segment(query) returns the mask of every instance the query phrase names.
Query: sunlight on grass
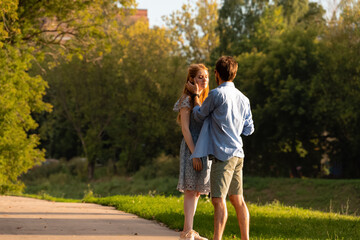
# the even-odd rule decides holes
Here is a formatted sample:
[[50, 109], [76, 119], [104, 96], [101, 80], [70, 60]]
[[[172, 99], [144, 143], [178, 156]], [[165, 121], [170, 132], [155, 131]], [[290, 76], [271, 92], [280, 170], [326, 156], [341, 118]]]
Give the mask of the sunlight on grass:
[[[339, 239], [350, 240], [360, 239], [360, 217], [347, 216], [331, 213], [325, 213], [318, 211], [307, 210], [299, 208], [284, 206], [275, 201], [274, 203], [261, 206], [254, 204], [249, 204], [249, 208], [251, 217], [251, 238], [260, 240], [301, 239]], [[89, 202], [113, 206], [122, 211], [133, 213], [144, 218], [156, 220], [164, 223], [170, 228], [178, 230], [182, 230], [183, 220], [183, 197], [147, 196], [111, 196], [113, 197], [99, 198], [89, 197], [83, 200]], [[195, 218], [194, 227], [201, 234], [212, 239], [213, 229], [213, 206], [208, 198], [202, 198], [199, 203]], [[229, 216], [223, 239], [240, 239], [240, 234], [234, 209], [228, 201]]]

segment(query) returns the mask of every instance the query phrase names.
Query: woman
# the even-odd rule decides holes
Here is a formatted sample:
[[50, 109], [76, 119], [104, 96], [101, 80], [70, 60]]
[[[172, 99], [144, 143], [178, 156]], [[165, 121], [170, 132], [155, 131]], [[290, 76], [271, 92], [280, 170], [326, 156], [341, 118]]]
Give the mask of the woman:
[[[180, 235], [180, 239], [193, 240], [208, 240], [200, 236], [197, 232], [193, 230], [193, 221], [198, 201], [201, 194], [208, 194], [210, 190], [210, 163], [207, 158], [198, 159], [190, 159], [190, 156], [195, 149], [195, 145], [201, 130], [202, 124], [195, 121], [192, 112], [194, 104], [192, 94], [184, 87], [183, 93], [179, 100], [175, 104], [174, 111], [179, 111], [177, 121], [181, 126], [183, 138], [180, 148], [180, 169], [179, 180], [177, 188], [179, 191], [184, 192], [184, 228]], [[202, 103], [208, 95], [209, 91], [209, 84], [208, 69], [202, 64], [192, 64], [189, 68], [186, 82], [197, 83], [200, 91], [199, 101]]]

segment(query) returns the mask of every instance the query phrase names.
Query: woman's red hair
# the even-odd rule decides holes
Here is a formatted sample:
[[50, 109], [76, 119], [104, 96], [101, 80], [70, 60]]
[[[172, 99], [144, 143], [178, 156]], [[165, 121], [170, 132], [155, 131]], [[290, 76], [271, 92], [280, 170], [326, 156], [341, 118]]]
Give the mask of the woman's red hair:
[[[204, 70], [208, 71], [208, 68], [203, 64], [191, 64], [188, 69], [188, 73], [186, 81], [185, 85], [186, 83], [189, 82], [190, 82], [194, 84], [194, 79], [197, 75], [200, 70]], [[185, 98], [190, 97], [191, 99], [191, 106], [190, 110], [192, 111], [192, 110], [194, 106], [194, 101], [191, 97], [192, 93], [187, 90], [186, 87], [187, 86], [184, 86], [184, 89], [179, 103], [181, 106], [181, 102], [185, 100]], [[209, 83], [205, 89], [204, 88], [199, 98], [200, 103], [203, 103], [206, 98], [207, 98], [209, 91]], [[177, 121], [180, 125], [181, 121], [180, 120], [181, 118], [180, 111], [177, 118]]]

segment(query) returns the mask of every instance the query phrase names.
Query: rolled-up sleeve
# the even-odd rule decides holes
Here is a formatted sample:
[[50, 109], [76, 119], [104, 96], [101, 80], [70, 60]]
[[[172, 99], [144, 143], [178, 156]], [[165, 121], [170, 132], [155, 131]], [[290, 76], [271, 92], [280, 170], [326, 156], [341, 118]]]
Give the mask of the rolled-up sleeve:
[[193, 109], [194, 119], [198, 122], [202, 122], [210, 115], [214, 108], [214, 91], [210, 91], [209, 95], [208, 96], [203, 103], [201, 107], [199, 106], [195, 106]]

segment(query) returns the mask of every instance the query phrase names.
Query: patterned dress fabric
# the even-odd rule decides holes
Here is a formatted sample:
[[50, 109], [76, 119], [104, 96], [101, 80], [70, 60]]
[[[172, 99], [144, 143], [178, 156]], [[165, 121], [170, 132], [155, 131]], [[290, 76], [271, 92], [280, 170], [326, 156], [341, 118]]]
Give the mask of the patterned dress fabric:
[[[203, 169], [199, 172], [193, 168], [192, 159], [190, 159], [191, 153], [183, 137], [180, 147], [180, 166], [179, 179], [177, 187], [178, 191], [184, 192], [185, 190], [196, 191], [202, 194], [208, 194], [210, 191], [210, 173], [211, 161], [206, 157], [201, 158], [202, 162]], [[202, 123], [196, 122], [191, 111], [190, 118], [190, 123], [189, 127], [193, 141], [195, 146], [201, 130]], [[173, 110], [179, 112], [181, 108], [191, 108], [191, 105], [189, 97], [181, 97], [175, 104]]]

